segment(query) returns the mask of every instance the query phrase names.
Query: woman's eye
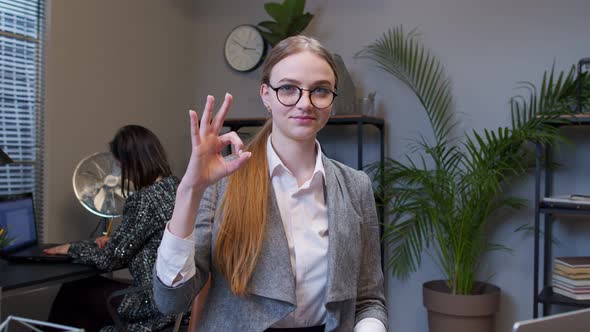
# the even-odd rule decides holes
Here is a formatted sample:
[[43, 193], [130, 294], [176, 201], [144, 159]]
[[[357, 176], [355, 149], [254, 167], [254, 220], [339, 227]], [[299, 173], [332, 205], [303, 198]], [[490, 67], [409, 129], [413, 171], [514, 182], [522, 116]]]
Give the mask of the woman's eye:
[[279, 88], [280, 92], [285, 93], [293, 93], [297, 92], [298, 89], [295, 86], [291, 85], [284, 85], [280, 87]]
[[313, 88], [312, 93], [315, 95], [321, 96], [325, 96], [331, 93], [330, 89], [324, 88], [319, 87], [314, 89]]

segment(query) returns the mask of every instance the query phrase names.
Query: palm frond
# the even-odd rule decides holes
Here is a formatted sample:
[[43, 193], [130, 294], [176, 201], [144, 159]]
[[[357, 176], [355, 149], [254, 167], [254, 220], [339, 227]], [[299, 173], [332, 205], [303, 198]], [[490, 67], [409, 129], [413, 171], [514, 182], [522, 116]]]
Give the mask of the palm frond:
[[544, 74], [540, 89], [530, 82], [520, 82], [519, 86], [527, 93], [510, 98], [511, 125], [467, 133], [457, 142], [448, 136], [456, 124], [451, 111], [453, 102], [449, 80], [444, 73], [443, 66], [430, 51], [422, 45], [415, 29], [406, 33], [401, 26], [391, 29], [357, 54], [358, 58], [369, 60], [405, 84], [413, 93], [427, 114], [434, 136], [434, 143], [421, 134], [412, 143], [402, 162], [389, 158], [383, 164], [375, 163], [368, 168], [378, 184], [377, 191], [387, 206], [388, 221], [384, 225], [384, 245], [389, 256], [387, 266], [395, 276], [405, 278], [420, 266], [422, 252], [432, 246], [434, 250], [432, 256], [453, 293], [468, 294], [473, 291], [474, 280], [482, 254], [491, 250], [509, 250], [502, 245], [489, 243], [485, 226], [492, 214], [502, 208], [521, 208], [526, 202], [520, 198], [503, 196], [503, 190], [512, 178], [524, 175], [529, 169], [533, 159], [529, 145], [533, 143], [553, 145], [564, 140], [554, 124], [563, 120], [562, 115], [572, 111], [570, 93], [575, 86], [574, 67], [567, 72], [555, 72], [554, 68]]
[[437, 143], [447, 138], [454, 122], [450, 110], [452, 102], [452, 97], [449, 80], [447, 79], [442, 66], [435, 56], [423, 46], [415, 29], [405, 34], [402, 26], [391, 29], [373, 43], [367, 46], [361, 51], [356, 54], [357, 58], [371, 60], [380, 68], [393, 75], [412, 90], [425, 110], [433, 129], [435, 139]]

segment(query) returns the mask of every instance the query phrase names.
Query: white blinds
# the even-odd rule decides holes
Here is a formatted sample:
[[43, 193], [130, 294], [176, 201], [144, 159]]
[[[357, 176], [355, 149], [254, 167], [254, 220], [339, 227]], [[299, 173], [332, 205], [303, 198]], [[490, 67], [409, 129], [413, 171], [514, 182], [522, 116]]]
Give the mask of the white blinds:
[[0, 194], [10, 194], [30, 191], [35, 193], [38, 217], [42, 215], [42, 179], [43, 99], [43, 63], [42, 58], [44, 27], [44, 0], [0, 0], [0, 146], [16, 163], [0, 166]]

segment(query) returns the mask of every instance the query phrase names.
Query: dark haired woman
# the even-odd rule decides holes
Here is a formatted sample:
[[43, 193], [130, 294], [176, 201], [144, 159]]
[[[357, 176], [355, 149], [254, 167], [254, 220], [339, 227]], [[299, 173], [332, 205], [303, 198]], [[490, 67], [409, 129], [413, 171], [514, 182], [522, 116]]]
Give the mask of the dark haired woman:
[[[132, 287], [152, 284], [152, 271], [157, 255], [157, 251], [166, 223], [172, 216], [178, 180], [172, 175], [163, 147], [154, 133], [144, 127], [136, 125], [129, 125], [120, 128], [110, 143], [110, 151], [120, 164], [122, 173], [121, 188], [126, 199], [121, 225], [108, 237], [104, 236], [97, 239], [64, 244], [45, 250], [50, 254], [67, 254], [74, 262], [96, 266], [99, 270], [110, 271], [128, 267], [133, 279]], [[106, 298], [111, 292], [130, 286], [104, 277], [96, 277], [64, 284], [54, 302], [49, 320], [58, 323], [83, 328], [87, 331], [115, 331], [110, 318], [106, 309]], [[129, 331], [156, 331], [174, 322], [174, 316], [166, 316], [159, 313], [154, 304], [152, 290], [127, 294], [123, 299], [117, 309], [119, 315], [126, 324]], [[134, 192], [130, 193], [129, 183], [133, 184]]]

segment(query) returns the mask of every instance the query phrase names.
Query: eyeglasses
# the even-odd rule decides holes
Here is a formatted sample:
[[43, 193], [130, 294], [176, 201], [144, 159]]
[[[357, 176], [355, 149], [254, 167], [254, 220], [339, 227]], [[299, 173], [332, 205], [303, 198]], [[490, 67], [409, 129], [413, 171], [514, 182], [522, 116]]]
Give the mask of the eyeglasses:
[[308, 91], [311, 104], [318, 109], [324, 109], [329, 107], [333, 102], [337, 94], [333, 91], [327, 88], [321, 87], [317, 87], [313, 89], [304, 89], [291, 84], [283, 85], [275, 88], [269, 84], [267, 84], [270, 88], [276, 92], [277, 98], [280, 103], [285, 106], [293, 106], [297, 104], [303, 95], [303, 91]]

